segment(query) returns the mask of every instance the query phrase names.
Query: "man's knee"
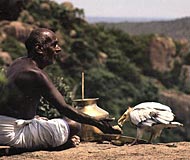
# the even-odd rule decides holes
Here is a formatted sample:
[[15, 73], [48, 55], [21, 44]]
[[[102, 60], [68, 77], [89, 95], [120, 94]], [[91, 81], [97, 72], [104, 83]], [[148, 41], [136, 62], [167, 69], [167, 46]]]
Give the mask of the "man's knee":
[[79, 133], [81, 129], [81, 124], [77, 122], [73, 121], [70, 121], [69, 124], [72, 136], [73, 135], [75, 135]]
[[71, 120], [67, 118], [64, 118], [67, 122], [69, 126], [70, 130], [70, 136], [76, 135], [80, 132], [81, 128], [81, 124], [75, 121]]

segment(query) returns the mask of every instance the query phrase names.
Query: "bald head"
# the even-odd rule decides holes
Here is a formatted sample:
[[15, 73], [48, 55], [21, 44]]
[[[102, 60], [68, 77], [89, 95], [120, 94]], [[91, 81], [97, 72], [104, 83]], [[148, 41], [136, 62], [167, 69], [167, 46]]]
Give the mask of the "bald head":
[[33, 30], [26, 41], [25, 44], [28, 51], [28, 58], [30, 58], [37, 62], [38, 66], [40, 66], [40, 68], [44, 68], [46, 66], [54, 63], [56, 58], [58, 54], [61, 50], [60, 46], [58, 45], [58, 41], [56, 37], [55, 33], [48, 29], [44, 28], [40, 28]]
[[34, 29], [30, 34], [28, 38], [25, 43], [26, 48], [27, 48], [29, 54], [33, 49], [34, 49], [37, 44], [40, 45], [45, 45], [51, 42], [53, 36], [54, 38], [55, 36], [54, 32], [51, 31], [51, 30], [44, 28], [37, 28], [39, 29]]

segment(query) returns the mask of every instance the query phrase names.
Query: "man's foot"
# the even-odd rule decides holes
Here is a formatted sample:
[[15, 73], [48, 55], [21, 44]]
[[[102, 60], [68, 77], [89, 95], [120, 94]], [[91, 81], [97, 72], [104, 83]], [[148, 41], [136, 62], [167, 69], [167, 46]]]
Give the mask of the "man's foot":
[[76, 135], [73, 136], [64, 144], [60, 146], [52, 148], [46, 149], [48, 150], [52, 150], [50, 151], [55, 150], [57, 151], [58, 150], [63, 150], [75, 147], [78, 145], [79, 145], [80, 141], [80, 137]]
[[80, 137], [76, 135], [74, 135], [69, 139], [68, 140], [64, 145], [64, 146], [68, 148], [77, 147], [75, 146], [79, 145], [80, 141]]
[[80, 137], [76, 135], [72, 136], [70, 140], [73, 145], [74, 146], [75, 146], [79, 145], [80, 141]]

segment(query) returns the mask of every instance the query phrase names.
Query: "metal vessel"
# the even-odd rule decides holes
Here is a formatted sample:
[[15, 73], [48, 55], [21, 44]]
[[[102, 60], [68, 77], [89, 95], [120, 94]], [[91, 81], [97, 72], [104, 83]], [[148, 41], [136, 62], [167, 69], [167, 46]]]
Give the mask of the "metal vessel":
[[[97, 102], [99, 98], [84, 98], [84, 72], [82, 72], [82, 99], [77, 99], [73, 100], [74, 104], [75, 107], [83, 113], [84, 113], [90, 116], [98, 118], [107, 118], [109, 117], [109, 113], [101, 108], [97, 105]], [[81, 129], [80, 136], [81, 140], [86, 141], [96, 141], [97, 139], [98, 134], [102, 133], [98, 128], [90, 125], [82, 124]]]
[[[109, 117], [109, 113], [101, 108], [97, 105], [97, 100], [100, 98], [88, 98], [84, 99], [78, 99], [74, 100], [75, 105], [76, 103], [75, 107], [82, 112], [90, 116], [98, 118], [107, 118]], [[80, 135], [81, 140], [86, 141], [94, 141], [98, 140], [98, 135], [102, 133], [98, 128], [90, 125], [82, 124], [80, 133], [79, 137]]]

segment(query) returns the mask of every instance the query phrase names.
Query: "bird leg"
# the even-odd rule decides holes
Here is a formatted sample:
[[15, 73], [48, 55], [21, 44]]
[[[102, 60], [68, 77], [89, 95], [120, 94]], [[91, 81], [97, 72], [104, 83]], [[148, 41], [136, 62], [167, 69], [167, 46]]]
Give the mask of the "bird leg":
[[137, 128], [137, 134], [135, 140], [129, 145], [131, 146], [137, 144], [138, 144], [138, 140], [142, 138], [144, 131], [144, 129], [142, 128]]
[[152, 131], [149, 139], [148, 142], [149, 143], [151, 144], [153, 139], [155, 138], [155, 133]]
[[156, 125], [152, 131], [151, 130], [151, 135], [148, 141], [148, 143], [154, 143], [152, 141], [158, 137], [159, 137], [161, 133], [163, 128], [162, 125], [157, 125], [157, 127]]
[[136, 142], [138, 142], [138, 138], [134, 138], [136, 139], [130, 144], [128, 145], [130, 146], [132, 146], [139, 143]]

